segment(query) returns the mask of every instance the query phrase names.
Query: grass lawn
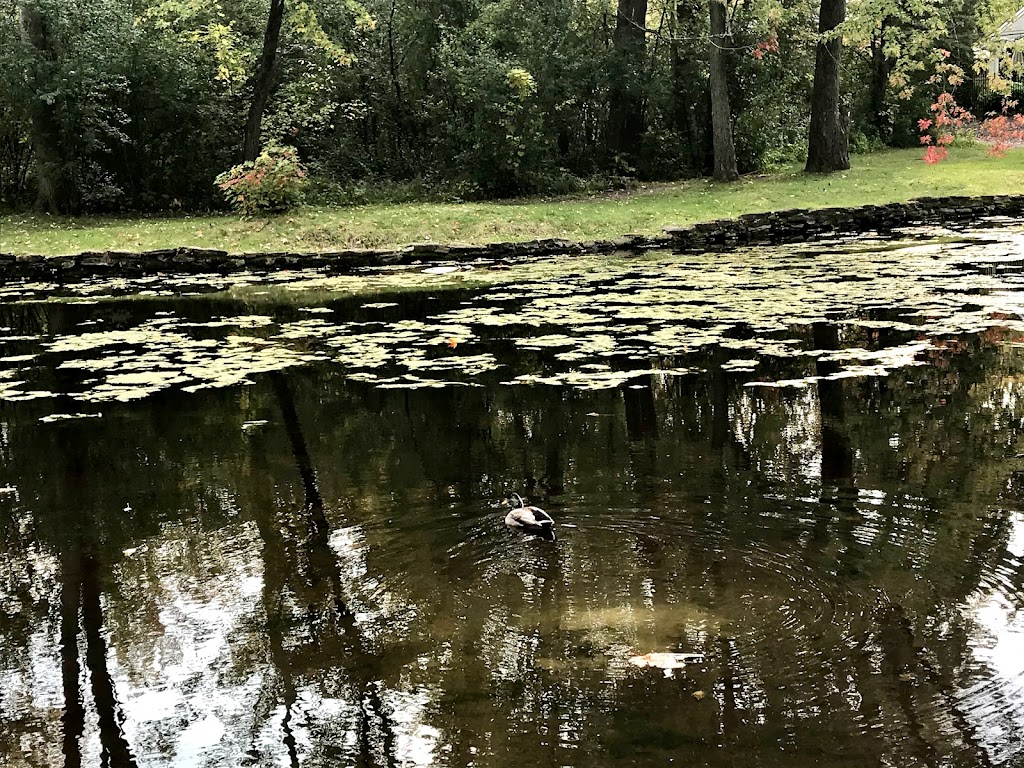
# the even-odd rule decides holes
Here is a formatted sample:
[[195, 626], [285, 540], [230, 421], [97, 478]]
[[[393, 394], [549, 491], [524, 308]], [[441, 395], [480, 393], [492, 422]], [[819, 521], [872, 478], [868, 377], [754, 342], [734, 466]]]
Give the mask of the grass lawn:
[[877, 204], [927, 196], [995, 194], [1014, 194], [1024, 191], [1024, 149], [1012, 151], [1004, 158], [989, 157], [983, 147], [955, 148], [947, 161], [933, 167], [922, 163], [920, 150], [896, 150], [852, 158], [853, 170], [829, 176], [804, 175], [798, 167], [769, 175], [749, 176], [730, 186], [701, 179], [670, 184], [654, 184], [631, 191], [584, 198], [536, 199], [480, 203], [402, 203], [333, 208], [306, 207], [284, 216], [246, 221], [230, 215], [64, 218], [33, 215], [0, 216], [0, 252], [54, 255], [91, 250], [140, 250], [181, 246], [211, 247], [235, 251], [313, 251], [398, 245], [422, 241], [475, 243], [555, 237], [577, 240], [607, 239], [630, 233], [657, 233], [664, 227], [776, 209]]

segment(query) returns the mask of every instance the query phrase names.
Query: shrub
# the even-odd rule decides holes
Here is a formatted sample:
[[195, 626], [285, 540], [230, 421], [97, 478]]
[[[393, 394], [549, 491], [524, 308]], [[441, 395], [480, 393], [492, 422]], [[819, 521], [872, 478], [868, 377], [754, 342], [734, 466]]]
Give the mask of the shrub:
[[876, 135], [862, 130], [856, 130], [851, 133], [849, 140], [849, 150], [851, 154], [868, 154], [885, 150], [887, 148], [883, 140]]
[[300, 162], [297, 149], [270, 143], [254, 161], [240, 164], [217, 176], [215, 182], [233, 208], [244, 215], [286, 211], [300, 202], [306, 182], [307, 174]]

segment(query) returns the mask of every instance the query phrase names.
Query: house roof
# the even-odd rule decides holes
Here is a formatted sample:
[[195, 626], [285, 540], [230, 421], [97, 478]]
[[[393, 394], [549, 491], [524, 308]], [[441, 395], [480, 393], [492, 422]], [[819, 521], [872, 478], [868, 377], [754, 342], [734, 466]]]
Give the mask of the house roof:
[[1024, 38], [1024, 7], [1022, 7], [1013, 17], [1005, 22], [999, 27], [998, 32], [1001, 39], [1007, 42], [1016, 42]]

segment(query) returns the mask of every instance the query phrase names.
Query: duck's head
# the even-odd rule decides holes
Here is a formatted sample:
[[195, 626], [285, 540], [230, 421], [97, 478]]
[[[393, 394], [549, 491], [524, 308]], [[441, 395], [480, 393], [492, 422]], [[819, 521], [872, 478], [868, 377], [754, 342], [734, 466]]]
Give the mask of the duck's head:
[[526, 506], [521, 496], [517, 493], [514, 492], [509, 494], [504, 503], [514, 509], [521, 508]]

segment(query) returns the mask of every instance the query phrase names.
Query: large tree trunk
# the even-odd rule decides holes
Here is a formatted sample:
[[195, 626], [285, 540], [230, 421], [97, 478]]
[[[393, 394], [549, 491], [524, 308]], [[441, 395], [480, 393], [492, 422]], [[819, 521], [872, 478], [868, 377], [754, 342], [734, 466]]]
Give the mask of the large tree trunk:
[[[818, 40], [812, 97], [808, 152], [806, 172], [825, 173], [849, 168], [848, 135], [840, 102], [840, 75], [842, 44], [841, 38], [837, 36], [826, 40]], [[821, 0], [819, 20], [819, 34], [824, 35], [832, 31], [845, 20], [846, 0]]]
[[272, 91], [277, 68], [279, 42], [285, 7], [285, 0], [271, 0], [261, 55], [253, 79], [253, 93], [246, 124], [243, 147], [243, 160], [252, 161], [258, 157], [261, 145], [261, 127], [262, 119]]
[[37, 185], [36, 208], [43, 213], [64, 214], [76, 212], [78, 195], [70, 173], [70, 165], [64, 153], [65, 143], [56, 106], [39, 95], [51, 91], [50, 84], [44, 81], [47, 67], [58, 57], [49, 22], [37, 6], [30, 2], [24, 2], [19, 10], [22, 40], [35, 51], [38, 59], [30, 75], [32, 89], [35, 93], [30, 106], [32, 144], [35, 152], [35, 173]]
[[712, 114], [714, 167], [713, 176], [718, 181], [733, 181], [739, 178], [733, 138], [732, 120], [728, 89], [728, 76], [725, 57], [726, 25], [726, 4], [719, 0], [710, 0], [710, 52], [709, 59]]
[[621, 65], [619, 74], [610, 92], [609, 145], [611, 150], [632, 160], [636, 157], [644, 130], [644, 104], [642, 82], [646, 36], [647, 0], [618, 0], [616, 25], [613, 40]]

